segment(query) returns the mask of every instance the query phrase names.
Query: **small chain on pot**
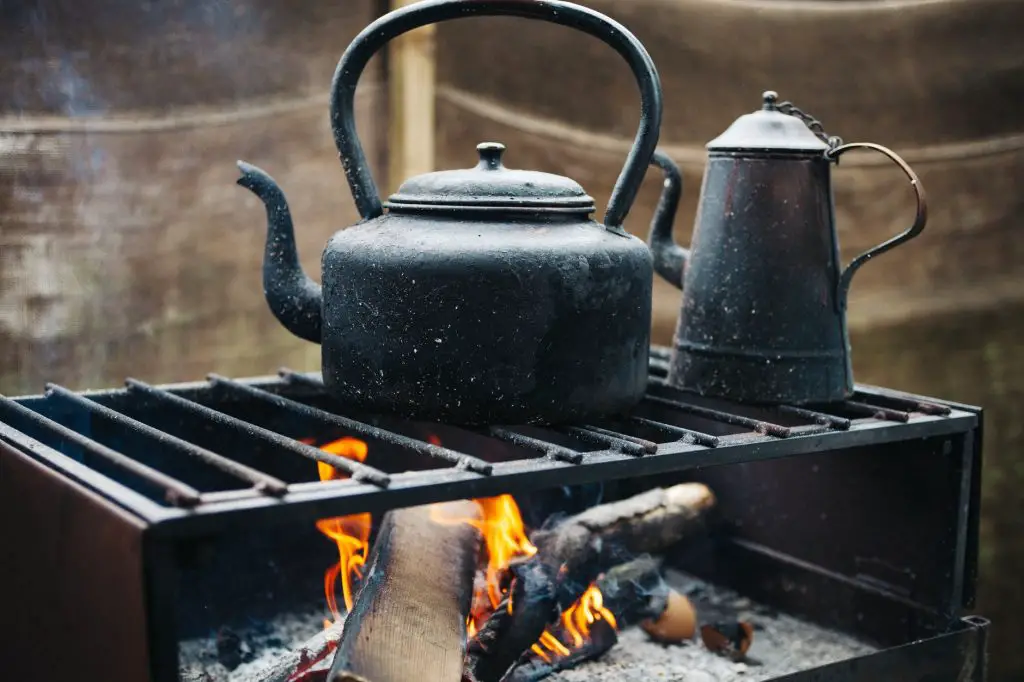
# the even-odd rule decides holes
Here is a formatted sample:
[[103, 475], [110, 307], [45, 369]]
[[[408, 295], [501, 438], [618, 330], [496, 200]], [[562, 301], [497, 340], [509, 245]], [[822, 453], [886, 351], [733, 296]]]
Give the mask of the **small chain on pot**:
[[818, 137], [827, 144], [829, 148], [825, 155], [830, 155], [832, 151], [843, 144], [842, 138], [835, 136], [830, 136], [823, 130], [823, 125], [819, 120], [795, 106], [792, 102], [786, 101], [777, 104], [777, 109], [782, 113], [793, 116], [799, 119]]

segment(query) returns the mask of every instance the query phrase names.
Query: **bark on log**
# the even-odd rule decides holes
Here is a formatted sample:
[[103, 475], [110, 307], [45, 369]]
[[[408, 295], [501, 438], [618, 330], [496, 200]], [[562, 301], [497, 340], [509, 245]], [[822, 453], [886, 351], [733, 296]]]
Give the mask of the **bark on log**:
[[360, 591], [348, 616], [328, 678], [333, 682], [460, 682], [466, 644], [466, 619], [470, 608], [481, 540], [480, 532], [464, 520], [480, 520], [480, 508], [469, 500], [391, 511], [384, 517]]
[[624, 555], [661, 552], [704, 528], [706, 514], [715, 504], [715, 497], [707, 486], [697, 483], [686, 483], [667, 488], [657, 488], [621, 501], [596, 506], [568, 519], [551, 529], [539, 530], [530, 539], [538, 549], [535, 559], [542, 561], [555, 569], [558, 575], [559, 605], [563, 610], [572, 604], [601, 573], [622, 562]]

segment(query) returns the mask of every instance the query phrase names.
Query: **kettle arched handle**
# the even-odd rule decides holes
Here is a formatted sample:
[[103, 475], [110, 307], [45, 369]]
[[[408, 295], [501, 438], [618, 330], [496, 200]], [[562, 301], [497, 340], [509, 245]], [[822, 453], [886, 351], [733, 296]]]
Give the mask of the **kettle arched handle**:
[[888, 157], [907, 175], [916, 194], [916, 216], [910, 228], [854, 258], [840, 275], [836, 293], [836, 303], [841, 310], [845, 309], [852, 277], [860, 267], [873, 258], [919, 235], [923, 230], [927, 222], [927, 201], [925, 191], [917, 175], [901, 157], [891, 150], [878, 144], [865, 142], [854, 142], [840, 145], [826, 152], [826, 157], [835, 162], [842, 154], [855, 148], [871, 149]]
[[681, 289], [683, 285], [686, 265], [689, 258], [689, 250], [676, 243], [673, 236], [674, 222], [682, 192], [682, 174], [677, 164], [661, 150], [656, 150], [651, 159], [651, 165], [660, 168], [663, 174], [663, 189], [652, 218], [648, 239], [648, 244], [652, 253], [654, 269], [663, 278], [674, 286]]
[[383, 214], [383, 206], [355, 129], [354, 100], [357, 83], [370, 58], [387, 42], [418, 27], [464, 17], [483, 16], [512, 16], [541, 20], [574, 28], [600, 39], [613, 48], [627, 61], [638, 83], [641, 96], [641, 114], [638, 132], [623, 168], [614, 186], [604, 219], [605, 228], [623, 234], [622, 225], [635, 199], [658, 141], [662, 112], [662, 96], [660, 78], [652, 59], [638, 39], [622, 25], [594, 10], [562, 0], [424, 0], [387, 13], [367, 26], [352, 42], [340, 59], [333, 78], [330, 107], [331, 124], [337, 149], [358, 210], [364, 219], [371, 219]]

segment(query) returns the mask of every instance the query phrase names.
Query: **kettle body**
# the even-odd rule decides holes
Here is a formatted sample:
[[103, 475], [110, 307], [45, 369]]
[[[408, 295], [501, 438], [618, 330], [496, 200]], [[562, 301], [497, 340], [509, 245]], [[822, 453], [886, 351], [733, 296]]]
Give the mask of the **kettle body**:
[[378, 411], [417, 416], [437, 421], [479, 423], [565, 422], [626, 411], [641, 399], [647, 384], [653, 270], [649, 250], [641, 240], [613, 235], [596, 223], [563, 218], [524, 217], [504, 226], [485, 226], [455, 218], [424, 222], [408, 216], [389, 214], [337, 234], [322, 255], [323, 305], [322, 373], [336, 398]]
[[[779, 103], [774, 92], [764, 93], [762, 110], [742, 117], [710, 144], [690, 249], [685, 249], [674, 243], [670, 227], [656, 223], [649, 239], [658, 273], [683, 291], [667, 381], [675, 387], [702, 395], [751, 403], [800, 405], [843, 401], [854, 394], [854, 382], [846, 316], [847, 297], [852, 276], [865, 262], [921, 233], [927, 218], [924, 190], [914, 172], [894, 152], [873, 143], [843, 144], [839, 138], [826, 137], [817, 121], [788, 103]], [[832, 167], [843, 153], [864, 147], [887, 155], [908, 175], [917, 197], [917, 214], [911, 228], [855, 258], [845, 269], [841, 265], [832, 186]], [[667, 174], [678, 176], [678, 168], [660, 151], [656, 154]]]

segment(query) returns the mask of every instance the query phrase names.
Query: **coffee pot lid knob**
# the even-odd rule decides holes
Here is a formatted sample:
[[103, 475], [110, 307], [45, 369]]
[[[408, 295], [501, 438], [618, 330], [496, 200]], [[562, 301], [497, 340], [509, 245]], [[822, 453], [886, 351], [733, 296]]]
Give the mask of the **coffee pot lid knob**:
[[802, 119], [781, 110], [777, 92], [769, 90], [762, 93], [762, 106], [760, 110], [741, 116], [722, 134], [707, 144], [708, 151], [754, 151], [808, 153], [822, 153], [829, 149], [829, 145], [812, 131]]

